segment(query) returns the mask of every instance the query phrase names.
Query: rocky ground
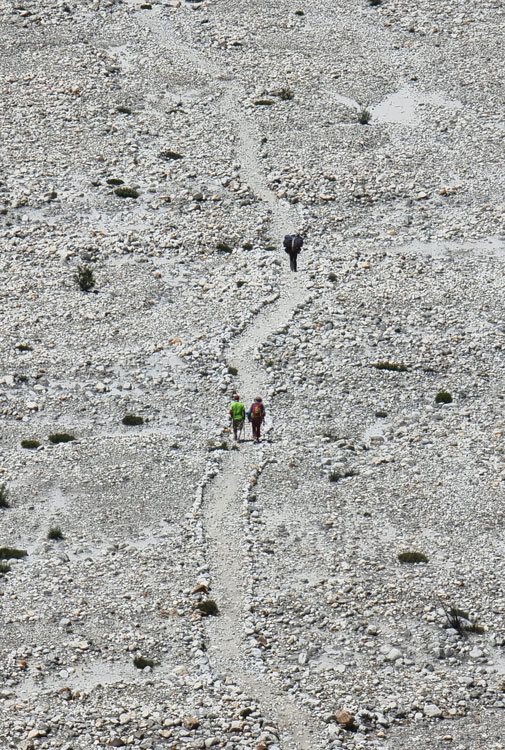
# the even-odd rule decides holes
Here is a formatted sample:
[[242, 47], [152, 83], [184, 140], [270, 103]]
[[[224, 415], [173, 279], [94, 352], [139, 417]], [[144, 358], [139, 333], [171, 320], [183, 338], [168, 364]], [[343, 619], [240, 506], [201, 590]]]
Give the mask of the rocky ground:
[[[505, 744], [504, 443], [504, 175], [502, 161], [505, 4], [500, 0], [459, 3], [354, 0], [250, 1], [28, 0], [0, 4], [2, 124], [0, 191], [1, 350], [0, 531], [2, 637], [0, 643], [0, 744], [4, 748], [78, 750], [109, 746], [175, 750], [220, 747], [230, 750], [406, 749], [503, 750]], [[249, 403], [260, 392], [267, 407], [264, 441], [234, 445], [227, 428], [226, 409], [235, 390]], [[296, 275], [289, 272], [281, 237], [299, 227], [306, 239]], [[92, 269], [96, 286], [85, 293], [74, 280], [78, 265]], [[420, 552], [426, 561], [401, 563], [398, 554]], [[117, 187], [134, 189], [137, 198], [116, 195]], [[123, 425], [126, 414], [142, 417], [142, 424]], [[55, 433], [67, 433], [75, 439], [52, 444]], [[218, 615], [200, 611], [210, 599]], [[13, 548], [28, 554], [9, 560]], [[63, 539], [47, 537], [57, 527]]]

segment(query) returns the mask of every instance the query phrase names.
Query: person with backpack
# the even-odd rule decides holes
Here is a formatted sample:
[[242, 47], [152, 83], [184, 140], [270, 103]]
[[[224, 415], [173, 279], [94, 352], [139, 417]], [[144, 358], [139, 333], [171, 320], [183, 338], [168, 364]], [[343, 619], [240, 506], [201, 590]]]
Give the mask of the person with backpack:
[[240, 400], [240, 396], [237, 394], [233, 396], [233, 400], [230, 405], [228, 413], [230, 417], [232, 424], [234, 436], [234, 439], [237, 440], [237, 436], [240, 432], [244, 423], [246, 413], [244, 404]]
[[290, 265], [291, 271], [297, 272], [297, 257], [301, 250], [303, 245], [303, 239], [299, 233], [292, 235], [285, 235], [283, 244], [285, 251], [289, 255], [290, 259]]
[[253, 442], [259, 442], [260, 438], [260, 429], [265, 417], [265, 408], [262, 402], [262, 398], [257, 396], [247, 413], [248, 419], [252, 426]]

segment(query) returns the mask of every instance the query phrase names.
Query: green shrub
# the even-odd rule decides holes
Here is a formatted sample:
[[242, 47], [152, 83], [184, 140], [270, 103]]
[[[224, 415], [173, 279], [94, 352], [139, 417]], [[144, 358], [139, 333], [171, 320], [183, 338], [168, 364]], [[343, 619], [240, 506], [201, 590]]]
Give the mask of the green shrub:
[[305, 15], [303, 10], [296, 10], [295, 13], [295, 15], [299, 16], [303, 16]]
[[238, 280], [236, 281], [236, 285], [239, 289], [240, 288], [245, 285], [246, 282], [243, 280]]
[[29, 380], [28, 376], [27, 376], [23, 374], [18, 374], [20, 375], [16, 375], [16, 380], [21, 383], [25, 383]]
[[28, 449], [33, 450], [38, 448], [41, 444], [38, 440], [34, 439], [25, 439], [21, 441], [21, 445], [24, 449]]
[[327, 277], [328, 280], [332, 282], [338, 281], [337, 280], [337, 276], [334, 272], [330, 272]]
[[134, 658], [133, 664], [136, 668], [141, 670], [147, 667], [154, 668], [155, 664], [154, 660], [149, 659], [139, 656]]
[[399, 553], [397, 557], [400, 563], [409, 564], [427, 563], [429, 561], [427, 556], [422, 553], [414, 551], [404, 551], [406, 552]]
[[274, 96], [276, 96], [282, 100], [286, 101], [291, 100], [295, 97], [292, 91], [289, 87], [284, 87], [274, 92]]
[[71, 434], [67, 433], [55, 433], [48, 436], [51, 443], [56, 444], [70, 442], [75, 440], [75, 436]]
[[249, 242], [247, 242], [243, 244], [242, 247], [244, 250], [252, 250], [253, 248], [253, 244]]
[[375, 417], [378, 418], [386, 418], [388, 415], [389, 414], [385, 411], [383, 410], [379, 410], [375, 412]]
[[329, 482], [338, 482], [339, 480], [351, 477], [356, 476], [357, 472], [353, 469], [349, 469], [342, 472], [338, 471], [332, 471], [329, 475]]
[[6, 484], [2, 483], [1, 485], [0, 483], [0, 508], [9, 508], [10, 506], [8, 499], [9, 491]]
[[228, 253], [232, 253], [233, 249], [231, 246], [224, 242], [218, 242], [216, 245], [216, 249], [221, 252]]
[[480, 625], [475, 621], [470, 618], [469, 613], [461, 609], [454, 607], [447, 609], [442, 604], [447, 620], [447, 627], [455, 630], [462, 636], [466, 636], [467, 633], [483, 634], [485, 631], [484, 627]]
[[88, 292], [95, 286], [95, 282], [93, 272], [91, 268], [85, 265], [79, 265], [75, 274], [74, 275], [74, 279], [78, 284], [81, 290], [81, 291]]
[[406, 365], [402, 363], [397, 363], [386, 361], [380, 361], [371, 365], [379, 370], [384, 370], [398, 372], [407, 372], [408, 369]]
[[366, 108], [362, 108], [362, 109], [358, 111], [357, 118], [358, 118], [358, 122], [363, 125], [367, 125], [370, 121], [372, 116], [370, 112]]
[[232, 366], [228, 366], [227, 370], [229, 374], [235, 376], [238, 374], [238, 370], [236, 367]]
[[60, 527], [51, 527], [48, 532], [47, 537], [49, 540], [56, 541], [62, 540], [64, 537]]
[[132, 114], [132, 110], [127, 106], [123, 105], [119, 105], [121, 106], [118, 106], [116, 111], [119, 113], [128, 115]]
[[129, 198], [136, 199], [140, 196], [136, 189], [128, 187], [118, 187], [113, 191], [118, 197], [123, 198]]
[[199, 611], [203, 616], [217, 616], [219, 612], [218, 607], [215, 601], [210, 599], [198, 602], [195, 606], [195, 609]]
[[444, 404], [451, 403], [453, 400], [452, 395], [451, 393], [444, 390], [440, 390], [436, 395], [435, 398], [435, 402], [438, 403], [446, 403]]
[[269, 106], [274, 104], [274, 100], [266, 98], [262, 98], [253, 101], [253, 104], [259, 106]]
[[265, 247], [265, 251], [275, 251], [277, 249], [276, 246], [273, 245], [269, 245]]
[[124, 181], [122, 179], [118, 178], [108, 178], [106, 181], [108, 185], [120, 185], [124, 184]]
[[382, 0], [369, 0], [369, 3], [372, 7], [376, 7], [381, 5], [382, 4]]
[[9, 547], [0, 547], [0, 560], [17, 559], [21, 559], [28, 555], [27, 551]]
[[162, 151], [159, 155], [159, 159], [160, 158], [164, 160], [179, 160], [184, 158], [183, 155], [177, 152], [170, 150], [164, 150], [166, 151]]
[[122, 420], [122, 424], [128, 426], [136, 426], [140, 425], [144, 423], [143, 417], [131, 414], [126, 414]]
[[6, 563], [0, 563], [0, 575], [4, 575], [9, 572], [11, 571], [11, 566]]
[[21, 343], [20, 345], [19, 343], [16, 347], [20, 352], [24, 352], [31, 351], [33, 350], [31, 346], [27, 344]]
[[229, 447], [226, 441], [222, 441], [221, 443], [215, 443], [211, 441], [209, 441], [207, 450], [210, 452], [221, 450], [229, 450]]

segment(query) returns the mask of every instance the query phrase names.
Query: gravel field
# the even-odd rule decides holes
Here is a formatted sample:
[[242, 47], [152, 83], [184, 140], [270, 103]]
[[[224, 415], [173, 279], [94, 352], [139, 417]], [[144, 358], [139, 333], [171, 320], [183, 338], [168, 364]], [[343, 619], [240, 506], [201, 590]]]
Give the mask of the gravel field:
[[[503, 402], [505, 398], [503, 96], [505, 1], [364, 0], [242, 1], [218, 0], [7, 0], [0, 4], [0, 118], [0, 415], [0, 747], [10, 750], [82, 750], [122, 746], [152, 750], [413, 750], [505, 750], [505, 463]], [[226, 411], [235, 391], [249, 404], [260, 393], [268, 410], [261, 443], [232, 441]], [[291, 273], [281, 239], [299, 229], [305, 238], [297, 274]], [[94, 286], [83, 292], [75, 278], [78, 267], [92, 270]]]

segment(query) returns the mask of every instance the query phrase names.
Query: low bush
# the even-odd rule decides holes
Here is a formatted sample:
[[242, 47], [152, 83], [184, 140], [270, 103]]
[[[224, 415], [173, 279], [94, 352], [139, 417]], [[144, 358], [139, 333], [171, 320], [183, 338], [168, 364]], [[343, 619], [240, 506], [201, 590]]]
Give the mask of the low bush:
[[253, 248], [253, 244], [249, 242], [247, 242], [243, 244], [242, 247], [244, 250], [252, 250]]
[[164, 160], [179, 160], [184, 158], [183, 155], [177, 152], [170, 150], [164, 150], [166, 151], [162, 151], [159, 155], [159, 159], [160, 158]]
[[219, 612], [218, 607], [215, 601], [216, 600], [209, 599], [198, 602], [195, 606], [195, 609], [199, 611], [203, 616], [217, 616]]
[[351, 477], [356, 476], [357, 472], [352, 469], [341, 471], [332, 471], [329, 475], [329, 482], [338, 482], [339, 480]]
[[327, 277], [328, 280], [332, 282], [338, 281], [337, 280], [337, 276], [334, 272], [330, 272]]
[[269, 106], [274, 104], [274, 100], [266, 98], [261, 98], [263, 99], [258, 99], [253, 101], [253, 104], [257, 106]]
[[2, 483], [1, 485], [0, 483], [0, 508], [9, 508], [10, 506], [8, 499], [9, 491], [6, 484]]
[[379, 370], [384, 370], [398, 372], [406, 372], [409, 370], [405, 364], [386, 361], [380, 361], [373, 364], [373, 367]]
[[122, 424], [128, 426], [136, 426], [140, 425], [144, 423], [143, 417], [131, 414], [126, 414], [122, 420]]
[[92, 269], [86, 265], [79, 265], [75, 274], [74, 275], [74, 279], [78, 284], [81, 290], [81, 291], [88, 292], [95, 286], [95, 281]]
[[49, 540], [56, 541], [62, 540], [64, 537], [60, 527], [51, 527], [48, 532], [47, 537]]
[[362, 108], [362, 109], [358, 111], [357, 118], [359, 123], [363, 125], [367, 125], [370, 121], [372, 116], [370, 112], [370, 111], [365, 108]]
[[118, 178], [108, 178], [106, 181], [108, 185], [116, 185], [116, 186], [124, 184], [124, 182], [122, 179]]
[[139, 193], [136, 189], [128, 187], [118, 187], [113, 191], [118, 197], [123, 198], [129, 198], [136, 199], [139, 197]]
[[233, 249], [231, 246], [224, 242], [218, 242], [216, 245], [216, 249], [221, 252], [228, 253], [232, 253]]
[[0, 547], [0, 560], [17, 559], [21, 559], [28, 555], [27, 551], [9, 547]]
[[132, 114], [132, 111], [130, 107], [123, 105], [119, 105], [116, 110], [118, 113], [125, 114], [129, 115]]
[[4, 575], [9, 572], [11, 571], [11, 566], [6, 563], [0, 563], [0, 575]]
[[155, 664], [154, 660], [138, 656], [134, 658], [133, 664], [136, 668], [141, 670], [147, 667], [154, 668]]
[[291, 100], [295, 97], [292, 91], [289, 87], [284, 87], [280, 89], [274, 92], [273, 91], [274, 95], [284, 101]]
[[22, 343], [21, 343], [16, 346], [16, 349], [17, 347], [18, 351], [23, 352], [32, 351], [32, 347], [30, 345]]
[[372, 7], [376, 7], [381, 5], [382, 4], [382, 0], [369, 0], [369, 3]]
[[379, 410], [375, 412], [375, 417], [378, 418], [387, 418], [388, 414], [386, 411], [382, 410]]
[[451, 393], [444, 390], [440, 390], [436, 395], [435, 398], [435, 402], [438, 403], [445, 403], [443, 404], [451, 403], [453, 400], [452, 395]]
[[236, 367], [232, 366], [228, 366], [227, 370], [228, 372], [228, 374], [235, 376], [238, 374], [238, 370]]
[[236, 281], [236, 285], [239, 289], [240, 288], [245, 285], [246, 282], [243, 280], [238, 280]]
[[41, 444], [38, 440], [34, 439], [25, 439], [20, 442], [22, 443], [21, 444], [22, 448], [32, 450], [37, 449]]
[[48, 436], [51, 443], [55, 444], [64, 443], [70, 442], [75, 440], [75, 436], [71, 434], [67, 433], [55, 433]]
[[406, 552], [399, 553], [397, 557], [400, 563], [407, 564], [411, 564], [426, 563], [429, 561], [427, 556], [422, 553], [414, 551], [404, 551]]
[[483, 634], [485, 631], [484, 627], [480, 625], [475, 621], [470, 618], [469, 613], [461, 609], [454, 607], [447, 609], [442, 604], [447, 620], [447, 627], [456, 630], [462, 637], [469, 633]]

